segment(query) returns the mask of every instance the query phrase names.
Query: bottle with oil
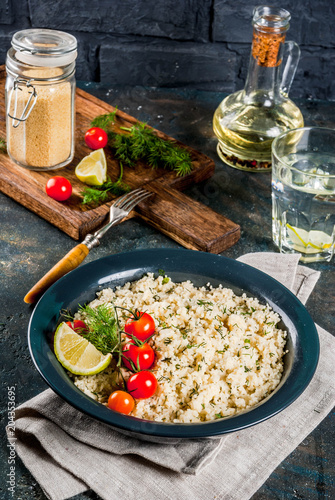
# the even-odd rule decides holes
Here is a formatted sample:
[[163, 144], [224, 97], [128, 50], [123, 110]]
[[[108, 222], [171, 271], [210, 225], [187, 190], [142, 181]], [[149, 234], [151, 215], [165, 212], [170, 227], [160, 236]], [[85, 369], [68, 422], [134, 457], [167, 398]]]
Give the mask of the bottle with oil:
[[[299, 108], [287, 97], [295, 74], [300, 55], [299, 45], [291, 41], [285, 42], [286, 33], [289, 27], [290, 13], [286, 10], [274, 7], [263, 6], [255, 8], [253, 18], [253, 39], [248, 73], [244, 89], [230, 95], [223, 100], [215, 112], [213, 120], [213, 129], [219, 141], [217, 148], [218, 153], [221, 159], [230, 166], [243, 170], [252, 171], [260, 171], [271, 170], [271, 146], [273, 139], [283, 132], [295, 128], [303, 127], [303, 118]], [[282, 64], [284, 51], [287, 52], [287, 61], [284, 67]]]

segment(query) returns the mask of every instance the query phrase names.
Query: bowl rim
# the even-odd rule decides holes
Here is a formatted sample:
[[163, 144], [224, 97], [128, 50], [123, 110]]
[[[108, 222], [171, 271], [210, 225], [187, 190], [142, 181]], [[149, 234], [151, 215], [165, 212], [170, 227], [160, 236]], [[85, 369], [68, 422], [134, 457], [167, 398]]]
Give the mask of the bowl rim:
[[[271, 418], [292, 404], [304, 391], [314, 375], [318, 362], [320, 348], [318, 334], [314, 323], [306, 308], [295, 295], [277, 280], [248, 264], [219, 255], [185, 249], [153, 248], [119, 253], [97, 259], [72, 271], [60, 279], [45, 292], [36, 305], [31, 315], [28, 327], [28, 344], [31, 357], [37, 370], [52, 390], [73, 407], [95, 419], [109, 425], [122, 432], [144, 436], [154, 436], [162, 438], [198, 438], [215, 437], [247, 428]], [[59, 371], [55, 370], [50, 362], [55, 356], [47, 340], [45, 328], [39, 333], [40, 346], [36, 341], [39, 323], [45, 324], [46, 319], [43, 315], [50, 310], [50, 304], [56, 307], [60, 289], [75, 278], [86, 277], [92, 273], [96, 276], [111, 264], [112, 268], [125, 262], [147, 262], [149, 267], [165, 260], [161, 267], [169, 274], [166, 264], [179, 266], [183, 261], [187, 268], [195, 264], [195, 272], [200, 264], [209, 264], [213, 270], [219, 264], [219, 273], [218, 277], [201, 274], [205, 279], [230, 280], [236, 281], [235, 270], [240, 271], [238, 282], [247, 284], [259, 282], [263, 285], [250, 292], [247, 288], [237, 286], [251, 295], [257, 290], [261, 296], [265, 284], [267, 293], [273, 286], [280, 296], [285, 308], [273, 302], [266, 300], [274, 310], [286, 311], [283, 319], [289, 322], [291, 329], [296, 325], [303, 330], [296, 333], [299, 351], [299, 359], [294, 359], [294, 387], [290, 386], [292, 368], [286, 380], [281, 382], [269, 397], [250, 409], [235, 416], [199, 423], [169, 423], [143, 420], [135, 417], [123, 415], [112, 411], [83, 393], [75, 386], [58, 361]], [[39, 347], [45, 349], [48, 344], [47, 354], [49, 358], [45, 361]], [[95, 291], [108, 286], [111, 280], [96, 286]], [[219, 275], [223, 271], [229, 275], [224, 279]], [[293, 312], [297, 316], [292, 318], [287, 314]], [[183, 274], [191, 273], [178, 270]], [[124, 283], [132, 280], [128, 279], [123, 280]], [[114, 274], [110, 271], [109, 279]], [[130, 265], [129, 269], [135, 270]]]

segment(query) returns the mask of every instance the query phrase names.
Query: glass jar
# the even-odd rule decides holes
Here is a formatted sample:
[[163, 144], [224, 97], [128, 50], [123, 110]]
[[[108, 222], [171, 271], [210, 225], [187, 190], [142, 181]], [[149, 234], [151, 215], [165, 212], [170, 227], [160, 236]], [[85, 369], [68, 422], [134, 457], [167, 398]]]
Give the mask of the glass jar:
[[12, 160], [20, 166], [33, 170], [50, 170], [63, 167], [73, 160], [74, 150], [75, 86], [75, 60], [77, 56], [77, 39], [71, 35], [60, 31], [44, 29], [27, 29], [14, 34], [6, 60], [6, 69], [7, 73], [5, 94], [6, 98], [6, 121], [7, 151]]

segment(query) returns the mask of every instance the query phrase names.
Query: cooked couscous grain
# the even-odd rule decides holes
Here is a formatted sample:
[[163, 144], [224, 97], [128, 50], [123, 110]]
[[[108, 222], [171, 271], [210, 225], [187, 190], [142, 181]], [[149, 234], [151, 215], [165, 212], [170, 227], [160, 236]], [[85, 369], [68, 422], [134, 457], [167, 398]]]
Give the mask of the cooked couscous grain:
[[[260, 402], [276, 388], [282, 376], [286, 339], [286, 332], [277, 327], [281, 317], [267, 305], [261, 303], [255, 298], [235, 295], [231, 289], [209, 286], [197, 288], [189, 281], [174, 283], [169, 279], [148, 274], [141, 279], [114, 290], [106, 289], [98, 293], [98, 298], [91, 303], [92, 307], [111, 302], [118, 306], [145, 311], [153, 316], [157, 330], [150, 342], [156, 353], [156, 361], [152, 369], [160, 386], [153, 397], [136, 401], [136, 406], [132, 414], [139, 418], [167, 422], [200, 422], [228, 417], [249, 409]], [[109, 395], [115, 387], [118, 377], [112, 365], [102, 373], [88, 377], [74, 376], [74, 382], [77, 387], [96, 400], [105, 403]], [[126, 320], [121, 316], [121, 325]]]

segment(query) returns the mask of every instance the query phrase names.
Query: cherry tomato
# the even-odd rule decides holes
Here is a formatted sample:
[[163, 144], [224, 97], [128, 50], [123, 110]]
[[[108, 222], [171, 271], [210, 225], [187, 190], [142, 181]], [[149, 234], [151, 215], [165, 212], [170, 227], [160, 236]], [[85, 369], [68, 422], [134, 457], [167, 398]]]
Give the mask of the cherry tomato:
[[132, 374], [127, 383], [127, 389], [135, 399], [144, 399], [149, 398], [154, 395], [156, 391], [158, 383], [156, 377], [152, 372], [148, 371], [142, 371]]
[[54, 176], [47, 181], [46, 186], [46, 191], [47, 195], [54, 199], [58, 201], [64, 201], [68, 199], [72, 193], [72, 186], [69, 180], [63, 177], [59, 176]]
[[140, 312], [136, 311], [133, 316], [132, 316], [127, 320], [125, 325], [124, 330], [128, 335], [131, 335], [142, 341], [146, 340], [154, 333], [155, 329], [155, 323], [152, 317], [147, 313]]
[[154, 351], [149, 344], [143, 343], [137, 346], [133, 340], [129, 340], [122, 348], [122, 357], [124, 366], [130, 370], [135, 371], [145, 370], [149, 369], [152, 365], [154, 361], [155, 357]]
[[135, 403], [133, 397], [125, 391], [118, 390], [111, 393], [108, 399], [108, 408], [120, 413], [126, 414], [130, 414], [134, 407]]
[[93, 127], [88, 130], [85, 135], [85, 141], [88, 147], [94, 150], [98, 149], [103, 148], [107, 145], [108, 141], [108, 136], [106, 132], [102, 129], [98, 127]]
[[84, 334], [88, 332], [88, 328], [86, 324], [83, 321], [79, 320], [74, 320], [72, 324], [72, 322], [66, 322], [66, 324], [72, 328], [76, 333], [80, 334]]

